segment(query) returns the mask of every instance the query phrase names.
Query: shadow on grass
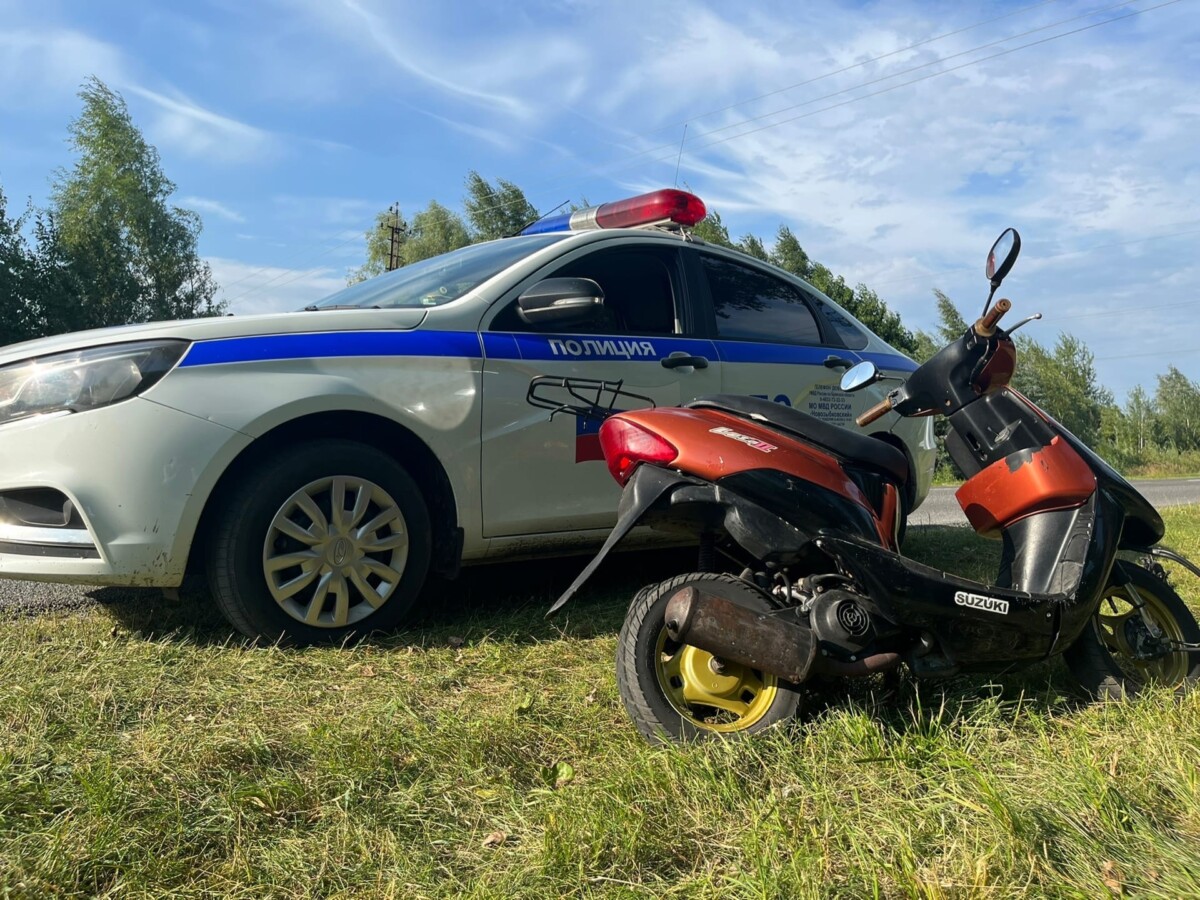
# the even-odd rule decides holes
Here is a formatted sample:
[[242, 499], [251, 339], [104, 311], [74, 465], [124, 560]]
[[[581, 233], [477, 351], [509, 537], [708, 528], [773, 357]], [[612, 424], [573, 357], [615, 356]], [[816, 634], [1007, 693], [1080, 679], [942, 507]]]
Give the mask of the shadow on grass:
[[[545, 618], [546, 611], [585, 565], [590, 557], [575, 557], [468, 567], [453, 582], [432, 577], [416, 603], [418, 619], [412, 627], [393, 634], [371, 634], [364, 639], [381, 646], [426, 646], [452, 642], [471, 642], [485, 635], [512, 643], [540, 642], [566, 636], [583, 639], [618, 632], [630, 598], [642, 587], [695, 567], [695, 550], [671, 549], [618, 554], [607, 561], [575, 600], [551, 620]], [[105, 613], [130, 634], [147, 640], [178, 639], [202, 645], [227, 645], [251, 643], [231, 628], [217, 609], [204, 583], [198, 581], [185, 584], [176, 600], [155, 589], [101, 588], [87, 590], [85, 596], [104, 607]]]
[[865, 714], [889, 735], [897, 739], [955, 731], [976, 724], [983, 718], [1010, 722], [1025, 713], [1041, 716], [1069, 715], [1091, 704], [1081, 693], [1059, 658], [1001, 674], [959, 675], [941, 679], [915, 679], [906, 669], [867, 678], [818, 679], [808, 683], [810, 689], [796, 725], [801, 728], [827, 717], [855, 709]]
[[[417, 602], [422, 615], [413, 627], [394, 634], [370, 635], [365, 639], [379, 647], [427, 647], [468, 644], [484, 639], [518, 645], [568, 638], [585, 639], [617, 633], [629, 601], [641, 587], [694, 568], [694, 550], [660, 550], [618, 554], [604, 564], [578, 598], [550, 621], [545, 612], [587, 562], [586, 556], [467, 567], [455, 581], [432, 579]], [[867, 678], [816, 679], [810, 683], [803, 722], [852, 708], [862, 710], [894, 736], [951, 729], [970, 719], [980, 706], [1002, 711], [1023, 708], [1043, 714], [1068, 713], [1086, 703], [1074, 693], [1074, 684], [1060, 662], [1056, 661], [997, 675], [963, 675], [923, 682], [899, 673]], [[106, 613], [133, 636], [148, 640], [181, 640], [208, 646], [248, 646], [251, 642], [232, 630], [217, 610], [203, 584], [186, 586], [179, 600], [168, 599], [154, 589], [98, 588], [85, 595], [104, 606]], [[967, 577], [986, 578], [998, 560], [998, 542], [982, 541], [959, 527], [923, 526], [912, 529], [907, 548], [915, 558]]]

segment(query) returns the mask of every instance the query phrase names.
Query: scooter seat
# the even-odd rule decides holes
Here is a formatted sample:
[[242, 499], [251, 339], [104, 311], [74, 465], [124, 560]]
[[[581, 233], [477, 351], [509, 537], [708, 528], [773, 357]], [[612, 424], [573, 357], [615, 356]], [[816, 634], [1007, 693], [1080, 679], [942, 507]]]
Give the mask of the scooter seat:
[[795, 436], [830, 452], [846, 461], [875, 468], [894, 478], [899, 485], [906, 485], [910, 477], [909, 467], [906, 457], [900, 450], [881, 440], [860, 434], [775, 402], [750, 396], [730, 394], [720, 394], [700, 397], [684, 405], [688, 408], [709, 408], [751, 419], [783, 433]]

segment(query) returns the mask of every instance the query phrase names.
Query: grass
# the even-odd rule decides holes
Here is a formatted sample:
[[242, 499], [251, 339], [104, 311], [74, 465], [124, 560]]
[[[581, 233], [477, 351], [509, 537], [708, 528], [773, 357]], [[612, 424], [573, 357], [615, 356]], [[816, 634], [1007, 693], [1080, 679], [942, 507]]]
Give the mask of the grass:
[[[1127, 479], [1171, 479], [1196, 477], [1200, 470], [1200, 451], [1177, 452], [1170, 450], [1149, 450], [1131, 460], [1124, 460], [1109, 453], [1108, 462], [1118, 468]], [[939, 453], [939, 464], [934, 473], [932, 484], [936, 486], [958, 486], [963, 482], [944, 454]]]
[[[958, 678], [940, 684], [904, 681], [892, 696], [878, 682], [838, 683], [818, 695], [803, 724], [748, 740], [679, 749], [648, 748], [625, 718], [611, 669], [623, 598], [645, 581], [674, 574], [677, 556], [623, 557], [562, 622], [546, 623], [540, 614], [575, 572], [577, 561], [479, 569], [429, 595], [442, 608], [421, 631], [351, 648], [296, 651], [247, 647], [210, 614], [151, 595], [74, 612], [8, 617], [0, 626], [0, 896], [227, 897], [1071, 897], [1200, 895], [1200, 693], [1178, 702], [1158, 693], [1121, 705], [1083, 706], [1074, 699], [1066, 673], [1056, 663], [1002, 678]], [[919, 559], [979, 578], [994, 568], [997, 547], [954, 528], [916, 528], [908, 550]], [[1173, 545], [1200, 557], [1200, 507], [1167, 510]]]

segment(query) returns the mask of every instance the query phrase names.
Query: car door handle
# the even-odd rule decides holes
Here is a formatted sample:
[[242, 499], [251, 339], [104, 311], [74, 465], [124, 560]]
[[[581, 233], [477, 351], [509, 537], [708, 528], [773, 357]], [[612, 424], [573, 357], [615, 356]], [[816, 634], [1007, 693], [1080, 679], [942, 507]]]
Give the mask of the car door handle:
[[832, 355], [824, 359], [824, 366], [831, 369], [840, 367], [846, 369], [852, 368], [854, 364], [852, 361]]
[[671, 369], [687, 366], [697, 369], [705, 369], [708, 365], [708, 361], [706, 357], [689, 355], [681, 351], [672, 353], [667, 357], [661, 359], [661, 364], [664, 368]]

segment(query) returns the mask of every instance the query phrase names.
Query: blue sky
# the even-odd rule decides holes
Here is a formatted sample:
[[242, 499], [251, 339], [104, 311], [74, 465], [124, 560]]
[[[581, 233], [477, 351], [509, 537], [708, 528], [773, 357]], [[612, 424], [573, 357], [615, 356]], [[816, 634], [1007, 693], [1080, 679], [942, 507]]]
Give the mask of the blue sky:
[[1017, 3], [837, 3], [584, 0], [409, 3], [378, 0], [228, 0], [166, 4], [0, 0], [0, 182], [13, 208], [45, 202], [52, 170], [72, 163], [65, 137], [81, 81], [93, 73], [121, 92], [178, 188], [176, 200], [204, 217], [201, 247], [235, 312], [294, 309], [341, 286], [363, 255], [362, 233], [376, 211], [397, 200], [409, 214], [434, 199], [460, 209], [467, 170], [516, 181], [541, 210], [583, 196], [596, 203], [674, 183], [677, 177], [719, 211], [735, 237], [751, 231], [768, 240], [786, 223], [813, 257], [876, 290], [914, 328], [934, 325], [933, 287], [944, 289], [971, 316], [985, 297], [982, 258], [998, 230], [1011, 223], [1024, 237], [1023, 258], [1004, 288], [1019, 312], [1047, 315], [1029, 331], [1049, 345], [1061, 329], [1086, 340], [1117, 399], [1171, 364], [1200, 380], [1200, 337], [1187, 327], [1200, 285], [1200, 3], [1163, 0]]

